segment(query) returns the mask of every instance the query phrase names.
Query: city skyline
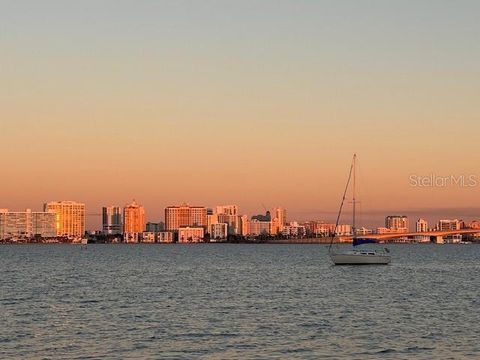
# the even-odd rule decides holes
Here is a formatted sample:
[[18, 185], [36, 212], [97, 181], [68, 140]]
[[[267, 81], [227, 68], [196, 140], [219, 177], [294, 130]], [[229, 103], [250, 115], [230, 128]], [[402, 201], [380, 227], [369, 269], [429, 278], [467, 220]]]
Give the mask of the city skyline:
[[[335, 223], [337, 212], [317, 211], [313, 211], [310, 216], [306, 214], [302, 217], [286, 208], [280, 206], [258, 208], [252, 212], [244, 211], [238, 202], [234, 205], [192, 205], [188, 203], [178, 203], [174, 205], [170, 204], [158, 210], [151, 212], [133, 199], [131, 204], [119, 205], [112, 204], [103, 206], [98, 209], [92, 209], [82, 203], [85, 220], [84, 230], [92, 232], [97, 231], [104, 231], [111, 234], [123, 233], [125, 229], [123, 222], [125, 215], [124, 211], [128, 208], [141, 208], [141, 226], [137, 225], [136, 231], [140, 231], [140, 228], [145, 228], [149, 224], [155, 225], [160, 221], [167, 227], [166, 213], [168, 208], [176, 208], [189, 207], [210, 210], [215, 214], [220, 214], [227, 208], [226, 214], [231, 214], [237, 216], [245, 216], [249, 219], [263, 215], [266, 211], [275, 212], [277, 208], [288, 212], [287, 222], [284, 215], [275, 214], [271, 215], [281, 219], [282, 224], [293, 222], [304, 222], [313, 221], [329, 223]], [[415, 220], [425, 220], [428, 224], [435, 224], [444, 219], [457, 219], [469, 223], [479, 221], [477, 208], [466, 209], [425, 209], [391, 212], [373, 211], [368, 214], [357, 208], [357, 228], [378, 229], [384, 227], [390, 227], [387, 223], [388, 217], [407, 217], [407, 229], [415, 229]], [[47, 202], [40, 207], [29, 206], [22, 209], [0, 207], [2, 211], [18, 212], [22, 213], [26, 211], [40, 212], [45, 210]], [[105, 211], [113, 211], [117, 211], [117, 219], [118, 228], [117, 232], [108, 231], [112, 221]], [[339, 224], [351, 224], [351, 208], [345, 206]], [[63, 200], [61, 201], [50, 201], [50, 203], [70, 203], [79, 204], [74, 200]], [[235, 208], [234, 212], [230, 211], [231, 206]], [[221, 222], [229, 222], [224, 218]], [[171, 231], [176, 227], [165, 230]]]
[[210, 208], [185, 204], [165, 207], [165, 218], [163, 222], [145, 222], [145, 210], [142, 205], [134, 201], [121, 208], [117, 206], [102, 207], [102, 228], [89, 231], [85, 229], [86, 209], [83, 203], [63, 200], [45, 203], [43, 212], [32, 212], [31, 208], [24, 211], [10, 211], [6, 209], [0, 209], [0, 241], [16, 243], [30, 242], [37, 243], [80, 243], [91, 241], [118, 243], [174, 243], [282, 241], [326, 243], [333, 235], [343, 242], [365, 237], [386, 241], [426, 243], [460, 243], [466, 239], [479, 238], [480, 220], [476, 219], [470, 223], [458, 218], [440, 219], [434, 225], [422, 218], [416, 219], [413, 233], [410, 224], [410, 219], [404, 215], [386, 215], [384, 226], [371, 228], [347, 222], [340, 218], [335, 223], [317, 219], [299, 222], [295, 219], [289, 219], [287, 209], [278, 207], [267, 210], [262, 214], [253, 215], [241, 214], [238, 205], [220, 205]]
[[60, 1], [30, 2], [0, 2], [2, 60], [0, 97], [5, 100], [0, 108], [0, 147], [4, 160], [0, 191], [1, 207], [13, 209], [33, 208], [49, 199], [80, 199], [90, 209], [99, 209], [106, 204], [122, 204], [128, 199], [141, 199], [147, 213], [161, 216], [163, 207], [184, 201], [194, 204], [237, 203], [246, 213], [255, 214], [265, 205], [283, 204], [296, 219], [335, 217], [351, 154], [359, 153], [359, 190], [367, 225], [384, 221], [375, 214], [421, 212], [426, 209], [445, 218], [457, 213], [464, 218], [475, 218], [478, 208], [480, 186], [414, 187], [411, 176], [480, 176], [475, 166], [480, 162], [476, 135], [480, 128], [478, 104], [480, 51], [476, 43], [480, 35], [479, 2], [467, 1], [457, 4], [440, 1], [359, 4], [353, 1], [335, 2], [204, 2], [81, 2], [66, 4]]
[[480, 260], [480, 105], [480, 0], [76, 0], [0, 0], [0, 252], [2, 325], [0, 335], [2, 358], [235, 359], [410, 358], [437, 359], [480, 358], [477, 330], [480, 320], [477, 277]]

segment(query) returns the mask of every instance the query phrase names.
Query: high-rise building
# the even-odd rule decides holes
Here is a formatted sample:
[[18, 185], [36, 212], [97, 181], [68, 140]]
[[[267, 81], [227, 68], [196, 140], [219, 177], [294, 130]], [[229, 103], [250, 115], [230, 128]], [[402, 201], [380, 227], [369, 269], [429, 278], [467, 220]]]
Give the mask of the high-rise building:
[[234, 216], [238, 215], [238, 206], [236, 205], [219, 205], [221, 206], [216, 206], [216, 210], [215, 213], [218, 214], [230, 215]]
[[207, 227], [207, 211], [206, 207], [200, 206], [191, 206], [184, 204], [180, 206], [170, 206], [165, 208], [165, 225], [167, 231], [177, 231], [181, 227]]
[[267, 210], [265, 215], [260, 214], [252, 216], [249, 225], [249, 235], [272, 235], [272, 218], [270, 212]]
[[272, 235], [276, 235], [282, 233], [282, 228], [286, 225], [280, 225], [280, 221], [278, 218], [274, 217], [271, 221], [271, 233]]
[[270, 212], [268, 211], [267, 210], [265, 215], [263, 215], [261, 214], [252, 216], [251, 219], [252, 220], [256, 220], [266, 222], [270, 222], [272, 218]]
[[252, 217], [250, 224], [249, 235], [270, 235], [272, 232], [272, 221], [268, 221], [258, 220], [258, 218]]
[[[419, 218], [416, 222], [416, 232], [427, 232], [428, 230], [428, 222], [425, 220], [421, 218]], [[428, 236], [422, 235], [418, 235], [414, 237], [417, 242], [428, 242], [430, 241], [430, 237]]]
[[283, 232], [282, 229], [287, 223], [286, 222], [286, 209], [278, 207], [279, 208], [273, 208], [271, 212], [272, 216], [272, 229], [271, 227], [272, 234], [278, 234], [281, 232]]
[[153, 223], [155, 222], [147, 222], [146, 225], [146, 232], [155, 232], [155, 233], [159, 232], [163, 232], [165, 227], [163, 222]]
[[228, 225], [225, 223], [213, 223], [215, 224], [211, 224], [209, 228], [210, 238], [214, 240], [219, 239], [223, 239], [227, 238], [228, 234]]
[[44, 211], [49, 212], [54, 212], [56, 216], [56, 232], [57, 236], [79, 237], [83, 237], [85, 233], [85, 204], [72, 201], [61, 201], [57, 202], [53, 201], [45, 204], [44, 207]]
[[211, 225], [219, 223], [219, 221], [218, 214], [207, 214], [207, 229], [211, 229]]
[[102, 207], [102, 225], [103, 234], [108, 235], [121, 234], [123, 230], [121, 208], [117, 206]]
[[409, 226], [409, 224], [407, 216], [401, 215], [390, 215], [392, 216], [387, 216], [385, 219], [385, 227], [390, 230], [396, 232], [408, 232]]
[[0, 209], [0, 239], [19, 239], [23, 238], [28, 239], [35, 237], [56, 237], [56, 215], [52, 212], [33, 212], [29, 209], [23, 212], [11, 212], [6, 209]]
[[448, 219], [442, 219], [444, 220], [440, 220], [438, 224], [438, 230], [442, 231], [459, 230], [461, 229], [462, 221], [457, 219], [452, 219], [454, 220]]
[[250, 232], [250, 220], [249, 220], [247, 215], [242, 215], [241, 218], [241, 232], [240, 234], [244, 236], [248, 235]]
[[271, 213], [273, 214], [273, 218], [279, 219], [278, 220], [278, 222], [280, 226], [285, 226], [287, 223], [287, 213], [286, 209], [279, 207], [278, 208], [274, 208]]
[[421, 218], [419, 218], [416, 223], [416, 232], [427, 232], [428, 230], [428, 222], [425, 220]]
[[218, 217], [218, 223], [224, 223], [228, 225], [228, 234], [233, 235], [240, 235], [242, 232], [241, 217], [238, 213], [238, 205], [222, 205], [220, 206], [216, 206], [216, 211], [215, 213]]
[[32, 233], [31, 233], [33, 237], [56, 237], [56, 217], [55, 213], [51, 212], [32, 212], [31, 215], [32, 228]]
[[228, 234], [233, 235], [237, 235], [241, 234], [241, 216], [237, 215], [218, 214], [218, 223], [223, 223], [227, 224], [228, 228]]
[[145, 231], [145, 212], [143, 206], [138, 204], [134, 201], [130, 204], [125, 205], [123, 212], [123, 234], [128, 233], [132, 234], [137, 233], [141, 233]]

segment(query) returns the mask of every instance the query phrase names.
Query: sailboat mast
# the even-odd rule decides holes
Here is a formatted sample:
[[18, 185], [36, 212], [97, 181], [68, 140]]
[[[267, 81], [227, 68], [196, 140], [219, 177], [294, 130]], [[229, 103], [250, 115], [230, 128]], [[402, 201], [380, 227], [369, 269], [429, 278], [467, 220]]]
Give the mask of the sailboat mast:
[[[330, 253], [333, 243], [334, 239], [337, 233], [339, 223], [343, 207], [347, 194], [347, 193], [352, 176], [352, 175], [354, 168], [354, 161], [352, 161], [349, 171], [348, 179], [346, 184], [345, 187], [342, 199], [339, 210], [337, 216], [334, 230], [332, 236], [331, 234], [331, 239], [329, 247], [329, 251]], [[354, 154], [354, 160], [355, 158], [356, 154], [355, 156]]]
[[353, 211], [352, 228], [352, 232], [353, 238], [355, 238], [356, 232], [356, 154], [354, 154], [353, 159], [353, 189], [352, 193]]

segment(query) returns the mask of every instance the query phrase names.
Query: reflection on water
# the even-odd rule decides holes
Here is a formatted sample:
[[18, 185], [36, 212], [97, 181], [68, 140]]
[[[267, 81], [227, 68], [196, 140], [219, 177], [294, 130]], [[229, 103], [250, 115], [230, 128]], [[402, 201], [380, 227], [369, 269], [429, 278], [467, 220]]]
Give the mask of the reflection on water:
[[0, 246], [0, 358], [80, 358], [91, 357], [114, 358], [160, 358], [189, 359], [201, 357], [216, 359], [235, 358], [422, 358], [480, 358], [480, 300], [479, 295], [480, 245], [406, 245], [390, 246], [394, 260], [390, 266], [334, 267], [329, 262], [326, 245], [210, 245], [89, 245], [87, 251], [73, 245], [48, 245]]

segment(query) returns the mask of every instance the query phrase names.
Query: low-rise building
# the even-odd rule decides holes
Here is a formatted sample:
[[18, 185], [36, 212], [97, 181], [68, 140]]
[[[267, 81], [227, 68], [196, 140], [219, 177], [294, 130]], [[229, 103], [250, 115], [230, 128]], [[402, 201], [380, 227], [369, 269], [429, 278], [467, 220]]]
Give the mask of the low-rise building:
[[379, 227], [376, 229], [376, 233], [379, 234], [399, 234], [407, 232], [406, 229], [392, 229], [384, 227]]
[[141, 241], [142, 239], [143, 232], [127, 232], [123, 234], [123, 241], [126, 243], [137, 243]]
[[156, 233], [154, 232], [146, 231], [142, 233], [142, 242], [145, 243], [155, 243], [156, 241]]
[[286, 237], [304, 237], [306, 234], [306, 230], [305, 226], [301, 225], [300, 225], [296, 222], [290, 222], [289, 224], [282, 226], [281, 234]]
[[204, 238], [204, 228], [202, 227], [180, 227], [178, 230], [178, 242], [181, 243], [201, 242]]
[[337, 227], [335, 232], [337, 236], [348, 236], [352, 235], [352, 226], [349, 224], [339, 224]]
[[366, 227], [360, 227], [355, 230], [356, 235], [359, 236], [365, 236], [373, 233], [373, 230], [365, 228]]
[[215, 223], [210, 225], [210, 238], [214, 240], [219, 240], [226, 239], [228, 235], [228, 224], [224, 223]]
[[156, 232], [156, 241], [159, 243], [172, 243], [174, 240], [174, 236], [173, 232], [166, 231]]
[[150, 231], [146, 231], [141, 234], [141, 242], [146, 243], [172, 243], [174, 238], [174, 234], [175, 233], [166, 231], [154, 232]]
[[326, 223], [323, 221], [308, 221], [301, 224], [305, 226], [307, 233], [316, 237], [324, 237], [331, 236], [334, 232], [335, 228], [335, 224], [333, 223]]

